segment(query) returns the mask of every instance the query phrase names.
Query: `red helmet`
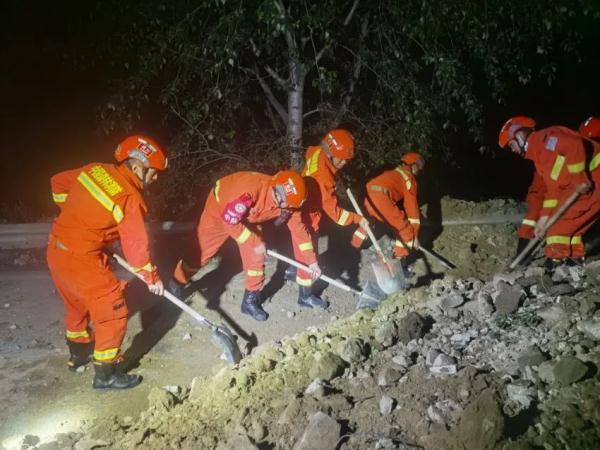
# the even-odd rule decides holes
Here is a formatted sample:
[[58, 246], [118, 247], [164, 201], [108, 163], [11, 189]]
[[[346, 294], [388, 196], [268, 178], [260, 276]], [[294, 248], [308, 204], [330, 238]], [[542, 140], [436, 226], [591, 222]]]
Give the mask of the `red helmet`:
[[132, 135], [123, 140], [116, 149], [114, 154], [115, 158], [119, 163], [131, 158], [136, 159], [142, 162], [146, 168], [153, 168], [161, 171], [166, 169], [168, 165], [168, 160], [162, 148], [152, 139], [146, 136], [140, 135]]
[[424, 163], [423, 159], [419, 153], [415, 152], [408, 152], [402, 156], [401, 160], [404, 164], [411, 165], [419, 163], [424, 164]]
[[499, 138], [498, 142], [500, 147], [504, 149], [510, 140], [514, 139], [515, 133], [519, 130], [523, 128], [534, 128], [536, 124], [535, 120], [529, 117], [523, 116], [515, 116], [506, 121], [500, 131]]
[[286, 201], [289, 208], [300, 208], [308, 196], [305, 182], [302, 176], [295, 171], [285, 170], [286, 171], [281, 171], [274, 175], [271, 180], [271, 186], [275, 188]]
[[333, 129], [324, 136], [323, 141], [327, 146], [331, 153], [331, 155], [342, 160], [348, 160], [354, 158], [354, 139], [351, 133], [343, 129]]
[[583, 136], [587, 138], [600, 138], [600, 118], [591, 116], [581, 124], [579, 128], [579, 133]]

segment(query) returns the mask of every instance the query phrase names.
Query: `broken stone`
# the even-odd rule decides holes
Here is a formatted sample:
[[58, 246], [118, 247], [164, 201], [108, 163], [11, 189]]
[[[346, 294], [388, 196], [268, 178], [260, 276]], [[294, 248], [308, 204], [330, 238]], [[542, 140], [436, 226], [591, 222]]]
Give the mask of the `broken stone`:
[[398, 330], [398, 338], [400, 342], [407, 344], [414, 339], [422, 338], [425, 334], [426, 328], [426, 323], [422, 316], [414, 312], [410, 312], [399, 321]]
[[492, 389], [485, 389], [477, 398], [477, 399], [469, 404], [462, 415], [459, 423], [453, 431], [454, 436], [461, 442], [464, 448], [473, 448], [473, 443], [477, 443], [477, 448], [488, 449], [496, 448], [496, 444], [502, 439], [505, 425], [505, 420], [500, 407], [497, 397]]
[[596, 260], [586, 264], [585, 270], [585, 274], [588, 281], [592, 284], [598, 286], [600, 285], [600, 260]]
[[501, 314], [509, 314], [517, 310], [520, 302], [524, 295], [522, 290], [513, 287], [507, 284], [502, 284], [499, 292], [494, 302], [495, 307], [497, 312]]
[[408, 368], [411, 364], [411, 362], [406, 356], [402, 355], [397, 355], [392, 358], [392, 362], [401, 368], [405, 369]]
[[324, 386], [322, 380], [318, 379], [313, 380], [305, 390], [305, 394], [308, 395], [322, 396], [323, 395], [325, 391]]
[[552, 281], [556, 283], [559, 283], [566, 280], [569, 280], [570, 276], [569, 267], [563, 264], [555, 268], [552, 275]]
[[567, 295], [571, 294], [575, 292], [575, 287], [570, 284], [566, 283], [562, 284], [559, 284], [555, 285], [548, 289], [548, 295], [552, 296]]
[[545, 323], [550, 327], [552, 327], [559, 323], [568, 318], [568, 314], [559, 306], [554, 305], [537, 311], [537, 315], [544, 320]]
[[542, 381], [547, 384], [553, 384], [555, 380], [554, 373], [554, 369], [555, 361], [547, 361], [539, 365], [538, 370], [538, 374], [541, 380]]
[[456, 347], [460, 348], [464, 348], [472, 339], [470, 333], [458, 333], [460, 334], [455, 334], [450, 337], [450, 342]]
[[338, 354], [342, 359], [348, 363], [352, 363], [359, 362], [365, 359], [364, 346], [361, 340], [356, 338], [350, 338], [341, 342], [337, 345], [336, 350]]
[[465, 299], [462, 294], [454, 293], [442, 299], [440, 305], [443, 310], [447, 310], [461, 306], [465, 301]]
[[493, 301], [491, 296], [488, 292], [480, 291], [477, 295], [476, 301], [478, 302], [479, 310], [479, 314], [485, 317], [488, 317], [492, 315], [494, 311]]
[[217, 450], [226, 450], [230, 449], [243, 450], [258, 450], [258, 448], [252, 441], [249, 436], [244, 434], [240, 434], [228, 440], [226, 445], [222, 445], [217, 446]]
[[340, 434], [341, 428], [340, 424], [335, 420], [322, 412], [318, 412], [312, 416], [306, 429], [301, 437], [293, 448], [295, 450], [336, 450]]
[[343, 374], [345, 366], [344, 360], [337, 355], [331, 352], [324, 352], [326, 353], [316, 355], [313, 363], [309, 371], [309, 376], [314, 379], [319, 378], [324, 381], [328, 381]]
[[435, 349], [430, 349], [427, 353], [426, 357], [425, 362], [427, 366], [433, 366], [434, 362], [437, 357], [441, 353], [439, 350]]
[[266, 427], [260, 423], [256, 421], [254, 421], [251, 426], [251, 434], [255, 442], [259, 442], [263, 440], [267, 435], [268, 431]]
[[588, 372], [589, 368], [579, 359], [572, 356], [564, 356], [555, 364], [553, 370], [554, 380], [558, 385], [567, 386], [583, 379]]
[[430, 420], [445, 427], [451, 422], [456, 421], [462, 411], [462, 407], [450, 399], [438, 401], [431, 405], [427, 409], [427, 414]]
[[175, 405], [176, 399], [172, 393], [165, 390], [161, 388], [155, 387], [151, 389], [151, 390], [148, 396], [149, 406], [150, 408], [154, 408], [160, 411], [169, 411]]
[[589, 317], [597, 310], [598, 306], [598, 301], [599, 299], [591, 297], [587, 297], [580, 301], [579, 310], [581, 316], [585, 318]]
[[182, 338], [182, 340], [187, 341], [187, 340], [191, 340], [192, 338], [192, 337], [191, 333], [185, 333]]
[[108, 446], [108, 443], [104, 441], [86, 438], [80, 440], [74, 445], [73, 450], [90, 450], [104, 447]]
[[387, 347], [392, 345], [396, 340], [398, 335], [398, 331], [394, 322], [392, 321], [386, 321], [380, 326], [375, 330], [374, 335], [376, 341], [382, 345]]
[[385, 416], [391, 414], [392, 410], [393, 410], [395, 401], [391, 397], [387, 395], [383, 395], [381, 399], [380, 400], [379, 405], [380, 413]]
[[525, 370], [526, 366], [538, 366], [542, 363], [547, 360], [547, 357], [541, 352], [537, 346], [532, 346], [523, 351], [518, 357], [517, 361], [521, 370]]
[[457, 372], [456, 359], [443, 353], [439, 353], [435, 358], [431, 367], [430, 368], [430, 372], [435, 375], [441, 375], [454, 374]]
[[507, 387], [507, 392], [508, 398], [520, 406], [520, 409], [528, 409], [533, 399], [536, 395], [536, 390], [533, 388], [520, 385], [516, 384], [508, 384]]
[[518, 273], [498, 273], [493, 276], [492, 283], [495, 289], [500, 290], [504, 286], [510, 285], [514, 285], [517, 278], [519, 276]]
[[402, 377], [402, 373], [390, 367], [384, 367], [380, 372], [377, 379], [377, 384], [380, 386], [389, 386], [394, 384]]
[[40, 442], [40, 438], [38, 436], [29, 434], [24, 436], [21, 443], [22, 447], [34, 447]]
[[577, 329], [581, 332], [585, 334], [589, 338], [598, 341], [600, 340], [600, 320], [589, 320], [585, 321], [577, 322]]

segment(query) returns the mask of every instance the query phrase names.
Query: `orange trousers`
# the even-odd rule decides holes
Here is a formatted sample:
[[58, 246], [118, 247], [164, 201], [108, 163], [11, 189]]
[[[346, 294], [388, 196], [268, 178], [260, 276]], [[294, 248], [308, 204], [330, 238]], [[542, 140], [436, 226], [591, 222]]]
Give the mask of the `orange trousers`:
[[581, 258], [585, 256], [585, 250], [582, 237], [585, 232], [600, 218], [600, 167], [592, 172], [592, 179], [594, 186], [592, 191], [581, 196], [548, 231], [546, 238], [546, 244], [545, 253], [548, 258], [556, 259], [575, 258]]
[[[47, 260], [51, 275], [57, 290], [64, 301], [66, 336], [68, 341], [85, 343], [94, 341], [94, 360], [100, 362], [115, 362], [121, 358], [120, 348], [126, 332], [128, 315], [128, 310], [122, 293], [127, 282], [117, 279], [108, 266], [108, 258], [103, 252], [80, 254], [70, 251], [51, 235], [47, 251]], [[93, 332], [89, 325], [93, 323]]]
[[[365, 206], [368, 213], [372, 217], [394, 229], [398, 237], [394, 245], [394, 255], [399, 258], [403, 258], [409, 255], [409, 250], [412, 246], [415, 235], [412, 225], [410, 224], [404, 211], [392, 202], [388, 196], [381, 192], [373, 192], [369, 191], [365, 200]], [[366, 230], [359, 226], [353, 235], [351, 243], [354, 247], [359, 248], [368, 236]]]
[[[200, 267], [204, 266], [217, 252], [228, 238], [239, 239], [239, 230], [224, 222], [221, 216], [222, 206], [217, 203], [212, 190], [208, 197], [197, 228], [197, 237], [200, 253]], [[264, 283], [264, 265], [265, 257], [264, 253], [255, 251], [264, 243], [255, 230], [243, 243], [237, 242], [245, 275], [245, 288], [252, 291], [261, 290]]]

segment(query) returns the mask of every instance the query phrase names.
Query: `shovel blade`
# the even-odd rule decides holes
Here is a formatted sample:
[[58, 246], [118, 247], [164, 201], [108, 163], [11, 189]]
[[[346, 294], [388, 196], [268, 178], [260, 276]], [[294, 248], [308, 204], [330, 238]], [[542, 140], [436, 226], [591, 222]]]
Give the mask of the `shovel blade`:
[[403, 290], [406, 286], [406, 282], [403, 269], [399, 261], [388, 261], [386, 264], [381, 261], [373, 262], [372, 264], [373, 271], [377, 282], [382, 291], [389, 295], [390, 294]]
[[216, 325], [212, 333], [213, 342], [219, 346], [223, 352], [221, 358], [235, 364], [239, 363], [242, 356], [236, 340], [227, 327]]
[[372, 282], [368, 281], [363, 288], [356, 306], [357, 309], [376, 309], [379, 305], [383, 299], [387, 297], [386, 293], [379, 288], [379, 286]]

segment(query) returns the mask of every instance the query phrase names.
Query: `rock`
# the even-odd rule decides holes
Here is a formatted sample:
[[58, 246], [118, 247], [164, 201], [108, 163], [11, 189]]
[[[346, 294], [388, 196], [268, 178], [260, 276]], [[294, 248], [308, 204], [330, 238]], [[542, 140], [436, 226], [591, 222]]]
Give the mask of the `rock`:
[[37, 446], [37, 450], [60, 450], [61, 447], [59, 446], [58, 442], [54, 441], [51, 441]]
[[266, 427], [260, 423], [256, 421], [254, 421], [251, 426], [251, 433], [253, 438], [255, 442], [259, 442], [263, 440], [267, 435], [268, 431]]
[[589, 368], [578, 358], [571, 356], [563, 356], [554, 366], [553, 371], [555, 384], [556, 383], [562, 386], [567, 386], [583, 379], [588, 372]]
[[479, 310], [479, 314], [484, 317], [488, 317], [492, 315], [494, 311], [493, 301], [491, 296], [488, 292], [480, 291], [477, 295], [476, 300], [478, 303]]
[[495, 289], [499, 290], [508, 285], [514, 285], [519, 275], [518, 273], [498, 273], [493, 276], [492, 283]]
[[431, 367], [430, 368], [430, 372], [435, 375], [439, 375], [454, 374], [457, 372], [456, 360], [454, 358], [447, 355], [443, 353], [439, 353], [435, 358]]
[[392, 358], [392, 363], [403, 369], [406, 369], [412, 365], [412, 363], [409, 358], [403, 355], [397, 355]]
[[454, 334], [450, 337], [450, 341], [456, 349], [457, 348], [462, 348], [466, 347], [468, 343], [472, 340], [470, 333], [457, 333], [459, 334]]
[[555, 305], [538, 310], [537, 313], [538, 316], [543, 319], [547, 326], [552, 327], [559, 323], [568, 318], [568, 314], [559, 306]]
[[398, 331], [394, 322], [392, 321], [387, 321], [377, 327], [374, 333], [375, 340], [382, 345], [386, 347], [390, 346], [395, 343], [398, 336]]
[[80, 440], [74, 445], [73, 450], [90, 450], [104, 447], [108, 446], [108, 443], [104, 441], [86, 438]]
[[596, 286], [600, 286], [600, 260], [596, 260], [586, 264], [585, 270], [585, 274], [588, 282]]
[[427, 409], [427, 415], [432, 422], [445, 426], [452, 422], [456, 421], [462, 411], [462, 407], [450, 399], [435, 402], [435, 404], [430, 405]]
[[520, 409], [528, 409], [533, 399], [536, 395], [536, 390], [533, 388], [520, 385], [516, 384], [508, 384], [507, 387], [507, 392], [508, 398], [520, 406]]
[[476, 448], [481, 449], [490, 449], [497, 448], [496, 444], [502, 439], [504, 433], [505, 421], [496, 395], [492, 389], [486, 389], [472, 402], [466, 407], [458, 425], [453, 429], [453, 433], [456, 439], [463, 444], [463, 448], [473, 448], [473, 444], [476, 443]]
[[299, 414], [301, 409], [301, 402], [298, 398], [293, 398], [288, 404], [278, 419], [277, 423], [281, 425], [291, 425], [296, 423]]
[[352, 337], [341, 342], [337, 345], [336, 350], [338, 354], [342, 359], [348, 363], [353, 363], [363, 361], [365, 358], [365, 354], [363, 342], [359, 339]]
[[520, 286], [524, 288], [528, 288], [534, 285], [539, 282], [539, 277], [535, 276], [527, 276], [518, 279], [517, 282]]
[[308, 425], [303, 434], [293, 448], [295, 450], [336, 450], [341, 430], [341, 425], [335, 420], [326, 414], [317, 411], [311, 418]]
[[535, 266], [529, 266], [525, 271], [524, 276], [527, 277], [535, 277], [539, 278], [543, 276], [545, 273], [545, 271], [543, 267]]
[[443, 310], [447, 310], [461, 306], [465, 301], [464, 295], [457, 293], [453, 293], [448, 296], [442, 299], [440, 306]]
[[385, 416], [391, 414], [392, 410], [393, 410], [395, 401], [390, 397], [387, 395], [383, 395], [381, 399], [380, 400], [379, 405], [380, 413]]
[[157, 387], [153, 387], [150, 392], [148, 396], [149, 408], [154, 408], [160, 411], [168, 411], [173, 408], [176, 402], [176, 398], [172, 393], [165, 390]]
[[325, 388], [323, 384], [322, 380], [318, 379], [313, 380], [305, 390], [305, 394], [308, 395], [323, 396], [325, 392]]
[[520, 302], [524, 295], [522, 290], [516, 288], [506, 284], [503, 284], [499, 291], [498, 295], [495, 299], [494, 304], [497, 312], [501, 314], [509, 314], [517, 310]]
[[407, 344], [414, 339], [422, 338], [425, 334], [426, 330], [426, 324], [424, 318], [415, 312], [410, 312], [399, 321], [398, 330], [398, 340], [404, 344]]
[[21, 446], [26, 448], [29, 447], [34, 447], [40, 442], [40, 438], [38, 436], [29, 434], [24, 436], [21, 442]]
[[553, 384], [555, 380], [554, 373], [554, 369], [555, 361], [545, 361], [539, 365], [538, 372], [539, 377], [544, 383], [549, 384]]
[[547, 357], [541, 352], [537, 346], [533, 346], [528, 348], [521, 353], [517, 359], [517, 361], [521, 370], [524, 371], [527, 366], [538, 366], [542, 363], [547, 360]]
[[187, 341], [192, 339], [192, 335], [189, 333], [185, 333], [182, 338], [183, 341]]
[[426, 366], [433, 366], [434, 362], [438, 355], [442, 354], [439, 350], [435, 349], [430, 349], [427, 353], [425, 361]]
[[402, 373], [390, 367], [384, 367], [380, 372], [377, 378], [377, 382], [378, 386], [390, 386], [396, 383], [401, 377]]
[[324, 381], [328, 381], [342, 374], [346, 364], [342, 358], [331, 352], [324, 352], [326, 353], [316, 355], [313, 363], [309, 371], [309, 376], [312, 378], [319, 378]]
[[570, 275], [569, 268], [564, 264], [561, 265], [555, 268], [552, 274], [552, 281], [556, 283], [559, 283], [563, 281], [568, 280], [570, 279]]
[[598, 341], [600, 340], [600, 320], [589, 320], [585, 321], [577, 322], [577, 329], [591, 339]]
[[228, 440], [226, 445], [222, 445], [217, 446], [217, 450], [227, 450], [231, 449], [242, 450], [258, 450], [258, 448], [246, 434], [240, 434]]
[[579, 312], [583, 318], [590, 317], [598, 308], [598, 298], [591, 297], [587, 297], [580, 300]]
[[552, 296], [567, 295], [571, 294], [575, 292], [575, 287], [570, 284], [566, 283], [562, 284], [559, 284], [555, 285], [548, 289], [548, 295]]
[[294, 317], [295, 315], [296, 314], [292, 311], [287, 311], [287, 313], [286, 314], [288, 319], [290, 319]]

